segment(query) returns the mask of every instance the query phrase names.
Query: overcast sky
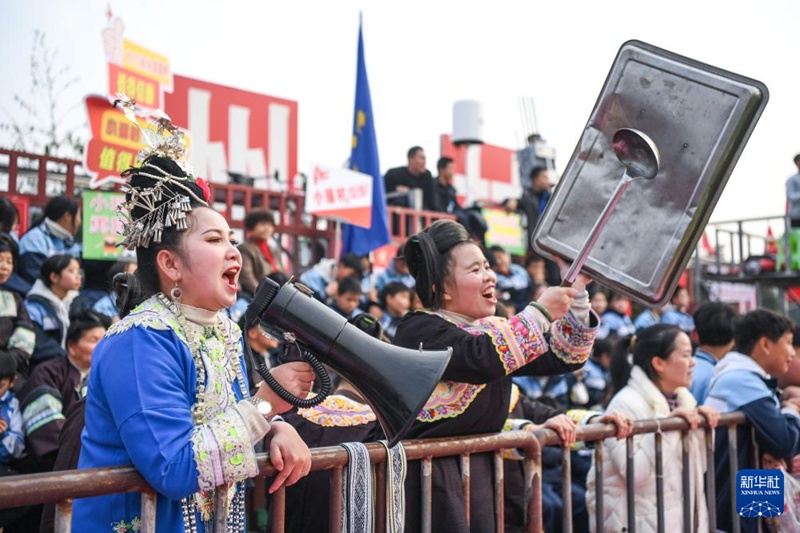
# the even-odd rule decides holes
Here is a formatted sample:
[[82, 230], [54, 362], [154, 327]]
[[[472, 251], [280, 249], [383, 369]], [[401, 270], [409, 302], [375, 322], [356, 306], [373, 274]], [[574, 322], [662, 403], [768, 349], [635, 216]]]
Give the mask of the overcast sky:
[[[510, 148], [520, 148], [526, 136], [517, 103], [521, 95], [534, 98], [539, 131], [558, 152], [557, 168], [562, 171], [577, 142], [620, 45], [630, 39], [638, 39], [706, 63], [762, 81], [770, 88], [770, 102], [746, 147], [711, 220], [772, 215], [784, 212], [784, 181], [796, 171], [791, 158], [800, 151], [800, 67], [800, 1], [771, 1], [584, 1], [470, 2], [438, 1], [370, 2], [366, 1], [118, 0], [110, 2], [111, 10], [125, 22], [125, 37], [168, 57], [174, 73], [293, 100], [299, 102], [299, 169], [306, 169], [312, 160], [337, 166], [348, 157], [353, 112], [358, 16], [363, 11], [366, 55], [382, 169], [405, 164], [405, 150], [417, 143], [426, 149], [430, 167], [439, 155], [438, 135], [452, 131], [452, 103], [468, 97], [484, 103], [485, 141]], [[62, 97], [77, 108], [64, 119], [79, 125], [86, 119], [80, 101], [85, 94], [105, 92], [107, 72], [101, 37], [108, 4], [105, 0], [2, 0], [0, 7], [0, 65], [4, 77], [0, 87], [0, 121], [6, 120], [5, 113], [18, 113], [12, 95], [28, 91], [30, 83], [28, 62], [35, 29], [43, 31], [49, 44], [80, 81]]]

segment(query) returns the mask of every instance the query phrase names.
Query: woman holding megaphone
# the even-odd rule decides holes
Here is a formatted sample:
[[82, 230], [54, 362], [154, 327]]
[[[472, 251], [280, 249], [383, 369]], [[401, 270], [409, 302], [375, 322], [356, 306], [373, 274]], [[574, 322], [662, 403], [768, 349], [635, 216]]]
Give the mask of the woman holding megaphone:
[[[419, 415], [409, 434], [411, 438], [447, 437], [498, 432], [504, 427], [510, 400], [512, 375], [546, 375], [566, 373], [581, 367], [590, 354], [599, 320], [591, 310], [588, 296], [580, 280], [571, 288], [549, 287], [541, 297], [508, 320], [494, 317], [496, 277], [483, 253], [460, 224], [451, 220], [439, 220], [421, 232], [409, 238], [403, 252], [416, 284], [416, 290], [426, 309], [409, 313], [399, 325], [394, 341], [396, 345], [427, 350], [453, 347], [452, 356], [441, 381]], [[432, 492], [436, 497], [432, 531], [465, 532], [494, 532], [495, 512], [492, 494], [493, 454], [471, 455], [470, 517], [465, 516], [459, 457], [440, 458], [433, 461]], [[416, 531], [420, 526], [420, 477], [417, 469], [409, 469], [406, 485], [406, 531]]]
[[[245, 532], [245, 480], [258, 474], [254, 446], [266, 437], [271, 460], [278, 472], [270, 491], [292, 484], [309, 472], [310, 452], [291, 425], [272, 419], [264, 386], [251, 398], [242, 358], [241, 331], [219, 312], [236, 301], [242, 259], [226, 219], [209, 207], [207, 187], [177, 164], [182, 140], [168, 123], [166, 139], [152, 149], [140, 165], [127, 171], [123, 245], [136, 250], [139, 268], [136, 275], [117, 279], [121, 317], [94, 350], [89, 383], [79, 468], [133, 465], [157, 493], [155, 512], [158, 531], [221, 531], [219, 523], [228, 523], [224, 531]], [[75, 500], [73, 531], [138, 531], [142, 525], [140, 493], [125, 493]], [[304, 398], [310, 389], [313, 373], [305, 383], [290, 389]]]

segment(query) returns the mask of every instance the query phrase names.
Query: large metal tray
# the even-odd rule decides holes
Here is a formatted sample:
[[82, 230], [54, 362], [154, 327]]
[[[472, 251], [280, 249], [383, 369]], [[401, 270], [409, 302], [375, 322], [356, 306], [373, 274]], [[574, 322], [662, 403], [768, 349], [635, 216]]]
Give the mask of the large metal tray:
[[651, 181], [637, 180], [630, 185], [600, 236], [583, 268], [594, 280], [647, 306], [660, 306], [668, 300], [686, 266], [731, 173], [768, 100], [768, 89], [763, 83], [701, 63], [639, 41], [628, 41], [621, 46], [586, 126], [532, 238], [534, 249], [546, 256], [559, 256], [568, 261], [574, 260], [624, 172], [611, 147], [611, 140], [617, 129], [624, 127], [640, 130], [652, 138], [660, 151], [661, 161], [658, 175]]

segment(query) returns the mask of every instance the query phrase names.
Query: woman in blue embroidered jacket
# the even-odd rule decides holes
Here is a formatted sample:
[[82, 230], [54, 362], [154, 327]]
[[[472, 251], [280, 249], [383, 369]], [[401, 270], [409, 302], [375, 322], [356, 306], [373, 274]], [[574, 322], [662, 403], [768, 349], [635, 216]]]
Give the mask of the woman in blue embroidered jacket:
[[[272, 419], [265, 413], [266, 386], [250, 399], [242, 355], [241, 331], [219, 311], [235, 303], [242, 261], [226, 219], [208, 207], [206, 190], [171, 158], [150, 156], [140, 167], [129, 169], [125, 209], [124, 245], [136, 249], [139, 268], [135, 274], [117, 278], [121, 320], [112, 327], [93, 352], [79, 468], [133, 464], [157, 493], [157, 532], [214, 531], [213, 522], [227, 515], [228, 532], [245, 532], [244, 481], [258, 474], [254, 446], [266, 436], [272, 462], [279, 472], [270, 490], [295, 483], [310, 469], [310, 453], [291, 425]], [[139, 493], [131, 493], [77, 500], [74, 506], [73, 531], [136, 531], [141, 525]], [[303, 398], [310, 389], [312, 379], [298, 387], [288, 387]]]
[[[516, 374], [544, 375], [569, 372], [582, 366], [591, 350], [599, 318], [590, 311], [588, 296], [581, 283], [573, 288], [548, 288], [541, 297], [508, 320], [494, 316], [496, 278], [480, 248], [472, 242], [463, 226], [451, 220], [440, 220], [408, 240], [403, 251], [416, 282], [416, 290], [426, 310], [408, 313], [398, 328], [393, 343], [410, 348], [439, 349], [453, 347], [453, 355], [443, 377], [410, 431], [410, 437], [447, 437], [501, 431], [507, 416], [511, 393], [511, 375]], [[493, 465], [492, 454], [471, 457], [470, 517], [465, 516], [459, 458], [444, 458], [433, 461], [433, 492], [435, 496], [432, 531], [473, 532], [494, 531], [495, 512], [491, 493]], [[418, 469], [410, 468], [406, 484], [407, 496], [406, 531], [416, 531], [420, 524], [418, 496], [420, 479]], [[550, 331], [549, 343], [544, 335]]]

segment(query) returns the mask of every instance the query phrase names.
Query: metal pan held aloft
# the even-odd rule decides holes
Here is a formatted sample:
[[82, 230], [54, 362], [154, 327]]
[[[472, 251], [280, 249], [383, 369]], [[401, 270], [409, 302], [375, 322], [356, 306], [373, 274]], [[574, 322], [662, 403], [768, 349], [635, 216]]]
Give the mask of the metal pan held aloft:
[[587, 232], [597, 223], [622, 174], [621, 159], [629, 174], [645, 178], [648, 149], [633, 135], [631, 148], [618, 159], [613, 153], [624, 153], [613, 146], [629, 135], [620, 131], [631, 129], [646, 133], [658, 148], [658, 178], [631, 186], [619, 202], [580, 270], [605, 288], [627, 296], [644, 305], [656, 308], [669, 300], [688, 263], [728, 179], [767, 102], [769, 93], [763, 83], [635, 40], [623, 43], [571, 156], [533, 234], [533, 249], [546, 257], [558, 257], [569, 263], [577, 261], [587, 240]]
[[625, 170], [611, 198], [598, 218], [578, 255], [567, 272], [562, 283], [563, 287], [571, 287], [574, 283], [584, 264], [616, 206], [631, 182], [637, 179], [653, 180], [658, 173], [660, 159], [658, 149], [652, 139], [642, 132], [631, 128], [620, 128], [614, 135], [612, 141], [612, 149]]

